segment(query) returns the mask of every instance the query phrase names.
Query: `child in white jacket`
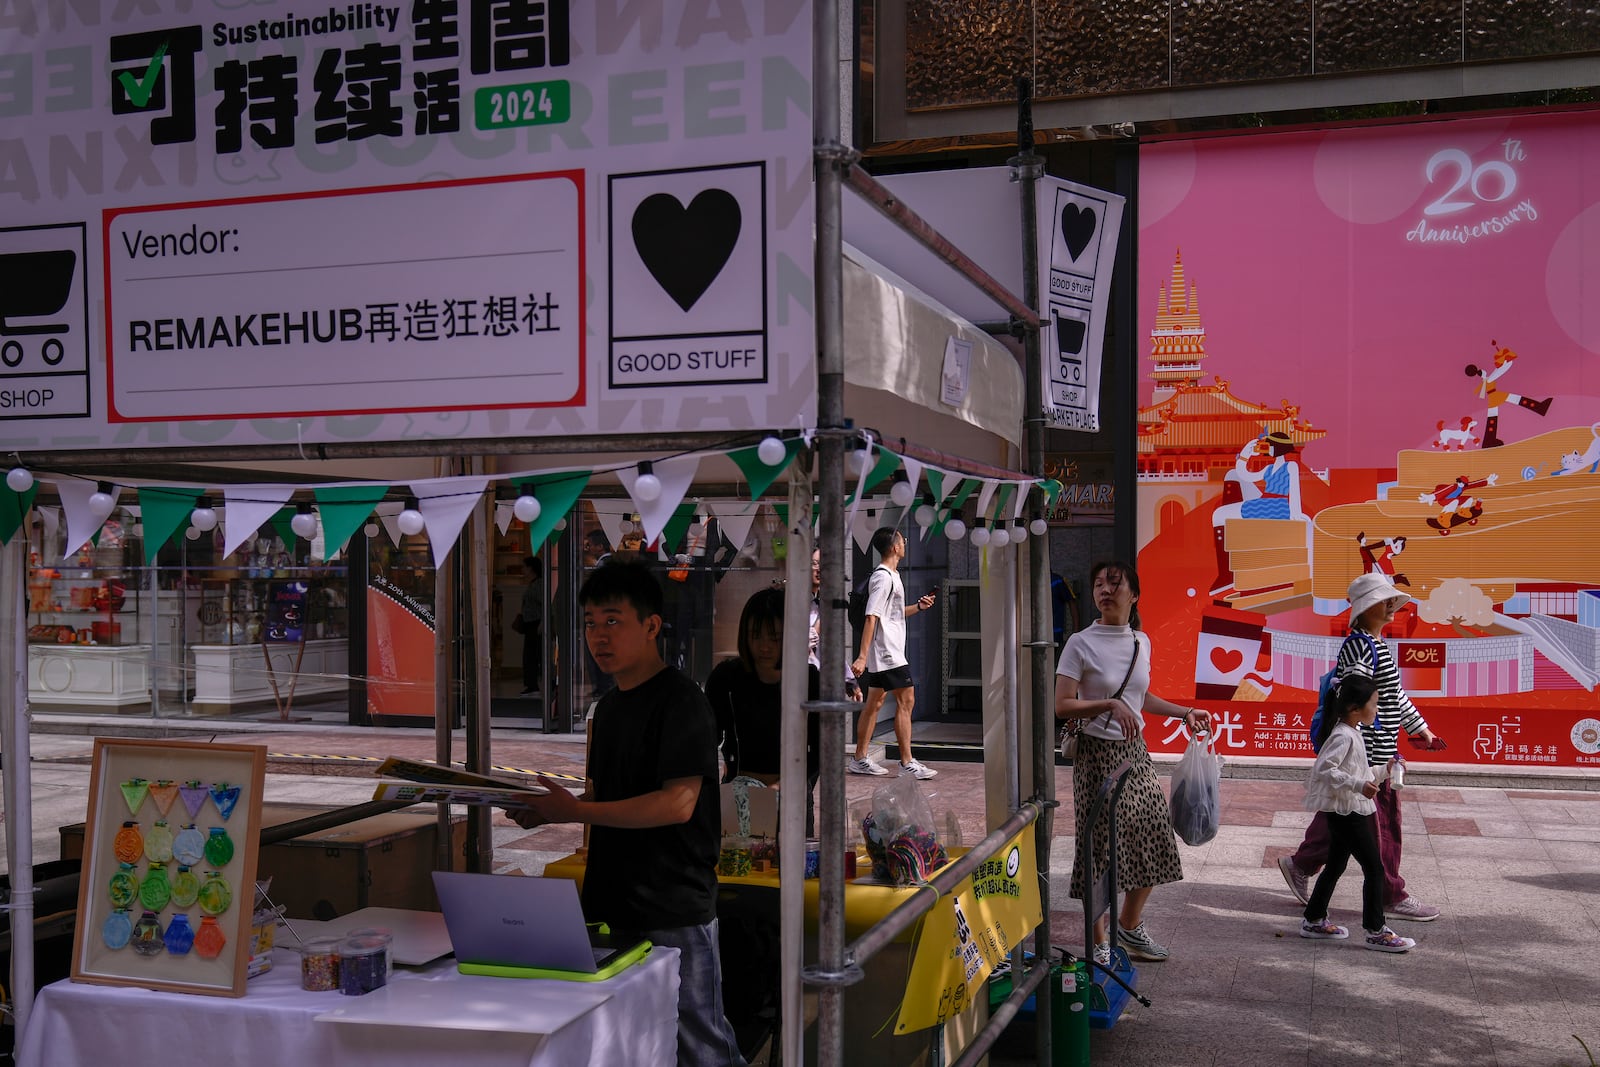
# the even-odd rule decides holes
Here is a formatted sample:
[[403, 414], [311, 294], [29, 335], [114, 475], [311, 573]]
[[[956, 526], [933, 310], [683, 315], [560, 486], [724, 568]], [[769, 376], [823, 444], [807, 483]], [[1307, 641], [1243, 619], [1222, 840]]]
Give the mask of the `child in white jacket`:
[[1347, 939], [1348, 930], [1327, 920], [1330, 897], [1353, 854], [1364, 875], [1362, 916], [1366, 948], [1388, 952], [1406, 952], [1415, 945], [1414, 940], [1396, 934], [1384, 924], [1382, 869], [1374, 816], [1377, 807], [1372, 799], [1378, 791], [1359, 726], [1372, 724], [1378, 711], [1378, 687], [1371, 677], [1357, 674], [1342, 678], [1331, 695], [1331, 706], [1321, 723], [1320, 751], [1307, 783], [1305, 808], [1326, 813], [1331, 837], [1328, 859], [1304, 910], [1300, 936], [1313, 939]]

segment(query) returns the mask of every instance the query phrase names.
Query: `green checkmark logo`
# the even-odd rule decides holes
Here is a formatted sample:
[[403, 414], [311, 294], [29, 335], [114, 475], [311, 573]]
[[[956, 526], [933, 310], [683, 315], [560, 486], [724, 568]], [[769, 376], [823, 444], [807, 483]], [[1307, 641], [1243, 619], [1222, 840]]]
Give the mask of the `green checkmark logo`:
[[129, 101], [137, 108], [143, 108], [148, 104], [158, 81], [167, 45], [164, 41], [156, 50], [145, 73], [142, 78], [135, 79], [129, 71], [119, 72], [118, 79]]

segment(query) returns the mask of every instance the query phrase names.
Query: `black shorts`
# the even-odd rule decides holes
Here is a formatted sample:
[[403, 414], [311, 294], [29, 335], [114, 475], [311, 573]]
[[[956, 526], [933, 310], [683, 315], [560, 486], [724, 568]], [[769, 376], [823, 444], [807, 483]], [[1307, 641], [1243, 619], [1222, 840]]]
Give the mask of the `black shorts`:
[[913, 677], [908, 665], [904, 665], [879, 672], [864, 672], [858, 680], [863, 689], [880, 689], [891, 692], [898, 690], [912, 688], [914, 684]]

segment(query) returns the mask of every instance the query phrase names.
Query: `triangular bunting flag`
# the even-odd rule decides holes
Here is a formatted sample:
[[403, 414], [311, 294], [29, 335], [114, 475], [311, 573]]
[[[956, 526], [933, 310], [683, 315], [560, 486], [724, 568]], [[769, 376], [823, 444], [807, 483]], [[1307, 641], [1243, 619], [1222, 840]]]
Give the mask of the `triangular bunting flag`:
[[190, 516], [203, 492], [201, 488], [155, 487], [141, 487], [137, 491], [144, 527], [143, 543], [147, 564], [153, 566], [160, 550], [177, 531], [187, 525]]
[[461, 529], [472, 512], [481, 502], [489, 478], [482, 476], [435, 479], [409, 486], [416, 498], [418, 510], [423, 517], [436, 570], [440, 568], [459, 537]]
[[760, 506], [752, 503], [740, 508], [737, 501], [718, 501], [707, 508], [714, 514], [721, 529], [722, 535], [734, 548], [736, 553], [742, 550], [749, 536], [749, 530], [756, 517]]
[[[612, 551], [617, 549], [624, 535], [621, 526], [622, 522], [631, 514], [631, 506], [623, 501], [606, 501], [604, 508], [596, 503], [595, 510], [597, 519]], [[626, 511], [618, 509], [616, 505], [630, 509]]]
[[654, 501], [641, 501], [636, 494], [638, 467], [629, 467], [618, 471], [617, 475], [641, 517], [647, 544], [656, 542], [692, 483], [698, 467], [699, 457], [694, 454], [657, 461], [653, 465], [653, 472], [660, 484], [660, 494]]
[[982, 519], [989, 515], [989, 507], [998, 486], [996, 481], [986, 479], [981, 482], [982, 486], [975, 508], [975, 518]]
[[784, 441], [784, 459], [776, 466], [768, 466], [760, 460], [756, 446], [729, 452], [728, 456], [739, 468], [748, 483], [752, 500], [758, 499], [788, 467], [805, 444], [801, 438], [791, 438]]
[[[56, 485], [67, 520], [67, 534], [62, 559], [71, 557], [98, 533], [105, 520], [94, 515], [89, 505], [89, 499], [98, 489], [97, 481], [66, 477], [57, 480]], [[114, 484], [109, 488], [114, 501], [120, 499], [121, 487]]]
[[496, 501], [494, 513], [494, 522], [497, 530], [502, 537], [507, 535], [514, 517], [512, 501]]
[[291, 550], [297, 537], [292, 527], [292, 521], [296, 512], [294, 508], [286, 507], [274, 513], [268, 522], [274, 532], [286, 548]]
[[385, 501], [375, 506], [374, 512], [393, 545], [400, 546], [403, 535], [398, 524], [398, 515], [404, 508], [403, 502], [397, 501]]
[[534, 476], [517, 482], [519, 492], [531, 492], [541, 503], [541, 512], [529, 528], [530, 554], [534, 554], [548, 541], [557, 523], [568, 515], [586, 488], [592, 476], [592, 471], [568, 471]]
[[859, 511], [851, 528], [852, 536], [861, 552], [868, 552], [872, 535], [881, 524], [876, 508], [867, 507]]
[[672, 517], [665, 526], [663, 531], [661, 548], [669, 557], [683, 551], [683, 543], [686, 533], [693, 522], [697, 504], [692, 501], [681, 503], [675, 510]]
[[312, 490], [319, 507], [326, 554], [343, 549], [351, 536], [362, 527], [376, 505], [383, 500], [389, 489], [388, 485], [365, 485], [320, 487]]
[[25, 491], [19, 494], [8, 487], [0, 487], [0, 544], [7, 543], [22, 525], [38, 491], [38, 482], [36, 481]]
[[876, 461], [862, 484], [861, 493], [868, 493], [890, 476], [899, 465], [901, 460], [900, 456], [889, 449], [879, 446]]
[[51, 507], [41, 507], [36, 509], [45, 533], [46, 543], [52, 543], [59, 529], [61, 513], [59, 508]]
[[1063, 486], [1060, 481], [1053, 479], [1046, 479], [1034, 483], [1045, 492], [1047, 500], [1046, 507], [1053, 507]]
[[226, 515], [223, 556], [228, 558], [241, 546], [252, 540], [262, 525], [270, 521], [293, 495], [294, 487], [287, 485], [230, 486], [223, 491]]

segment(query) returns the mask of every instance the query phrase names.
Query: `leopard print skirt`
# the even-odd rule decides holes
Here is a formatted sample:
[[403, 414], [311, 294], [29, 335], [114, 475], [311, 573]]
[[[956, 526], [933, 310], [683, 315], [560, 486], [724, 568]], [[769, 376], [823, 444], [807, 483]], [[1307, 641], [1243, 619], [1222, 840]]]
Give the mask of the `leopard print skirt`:
[[[1080, 736], [1073, 774], [1076, 846], [1069, 896], [1078, 900], [1084, 897], [1085, 874], [1078, 859], [1086, 830], [1086, 822], [1098, 788], [1123, 761], [1133, 763], [1117, 805], [1117, 860], [1116, 885], [1119, 891], [1156, 886], [1182, 880], [1182, 868], [1168, 806], [1142, 735], [1121, 742], [1085, 735]], [[1103, 812], [1093, 835], [1095, 869], [1104, 870], [1109, 852], [1108, 824]]]

